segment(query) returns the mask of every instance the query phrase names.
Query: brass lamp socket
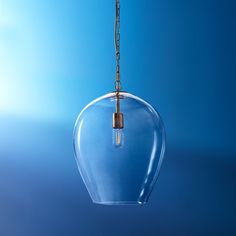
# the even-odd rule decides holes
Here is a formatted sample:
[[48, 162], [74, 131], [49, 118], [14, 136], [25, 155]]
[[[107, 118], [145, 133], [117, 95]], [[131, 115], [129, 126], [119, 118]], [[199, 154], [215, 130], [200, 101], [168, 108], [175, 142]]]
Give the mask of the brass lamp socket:
[[113, 129], [123, 129], [124, 127], [124, 118], [123, 113], [118, 112], [120, 113], [115, 112], [117, 113], [113, 113]]

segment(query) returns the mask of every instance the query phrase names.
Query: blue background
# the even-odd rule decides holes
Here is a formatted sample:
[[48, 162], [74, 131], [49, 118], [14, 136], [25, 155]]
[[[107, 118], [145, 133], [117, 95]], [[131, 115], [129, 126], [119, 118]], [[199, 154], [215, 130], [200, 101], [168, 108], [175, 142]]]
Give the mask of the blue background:
[[73, 155], [72, 142], [73, 125], [80, 110], [91, 100], [113, 90], [115, 65], [113, 38], [114, 1], [32, 0], [0, 0], [0, 235], [13, 236], [27, 236], [78, 235], [82, 236], [171, 235], [236, 235], [236, 107], [236, 0], [152, 0], [138, 1], [130, 0], [121, 2], [121, 59], [122, 81], [124, 90], [139, 96], [151, 103], [161, 114], [166, 127], [167, 137], [167, 151], [159, 179], [152, 194], [148, 206], [99, 206], [92, 203], [79, 175]]

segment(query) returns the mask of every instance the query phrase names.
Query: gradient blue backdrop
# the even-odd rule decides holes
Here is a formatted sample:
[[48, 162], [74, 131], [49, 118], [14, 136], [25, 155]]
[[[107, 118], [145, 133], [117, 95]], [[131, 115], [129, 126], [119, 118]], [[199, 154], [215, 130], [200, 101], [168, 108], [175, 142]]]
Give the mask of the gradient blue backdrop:
[[115, 64], [113, 38], [114, 1], [75, 0], [21, 0], [0, 0], [0, 236], [62, 236], [115, 236], [146, 235], [150, 236], [183, 235], [236, 235], [236, 104], [236, 0], [169, 0], [121, 1], [121, 57], [122, 80], [124, 90], [142, 97], [156, 107], [162, 116], [166, 127], [167, 137], [167, 149], [166, 156], [160, 176], [147, 206], [138, 206], [106, 207], [92, 204], [77, 170], [72, 147], [72, 137], [73, 125], [80, 110], [89, 102], [95, 98], [113, 90]]

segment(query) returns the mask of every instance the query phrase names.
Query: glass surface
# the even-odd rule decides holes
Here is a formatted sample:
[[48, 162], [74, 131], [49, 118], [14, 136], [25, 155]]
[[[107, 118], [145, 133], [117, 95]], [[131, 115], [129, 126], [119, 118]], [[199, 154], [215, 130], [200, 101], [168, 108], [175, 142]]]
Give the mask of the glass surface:
[[141, 204], [146, 203], [158, 176], [164, 155], [165, 145], [165, 133], [163, 124], [159, 115], [152, 106], [143, 100], [135, 96], [128, 93], [120, 92], [120, 110], [124, 115], [124, 129], [112, 129], [112, 117], [116, 107], [116, 98], [115, 93], [110, 93], [93, 101], [84, 108], [79, 115], [75, 125], [74, 134], [74, 148], [78, 167], [81, 175], [93, 202], [103, 204]]

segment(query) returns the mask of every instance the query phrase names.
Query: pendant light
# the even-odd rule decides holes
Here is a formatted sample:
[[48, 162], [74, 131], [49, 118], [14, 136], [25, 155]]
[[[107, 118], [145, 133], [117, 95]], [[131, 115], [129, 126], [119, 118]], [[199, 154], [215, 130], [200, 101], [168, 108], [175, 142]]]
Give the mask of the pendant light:
[[165, 130], [160, 116], [152, 106], [140, 98], [131, 94], [121, 90], [120, 73], [120, 1], [116, 0], [115, 38], [116, 60], [116, 68], [115, 91], [98, 98], [87, 105], [80, 113], [77, 119], [74, 130], [74, 148], [77, 164], [81, 175], [93, 202], [95, 203], [112, 205], [117, 204], [142, 204], [146, 203], [157, 179], [163, 159], [165, 147]]

